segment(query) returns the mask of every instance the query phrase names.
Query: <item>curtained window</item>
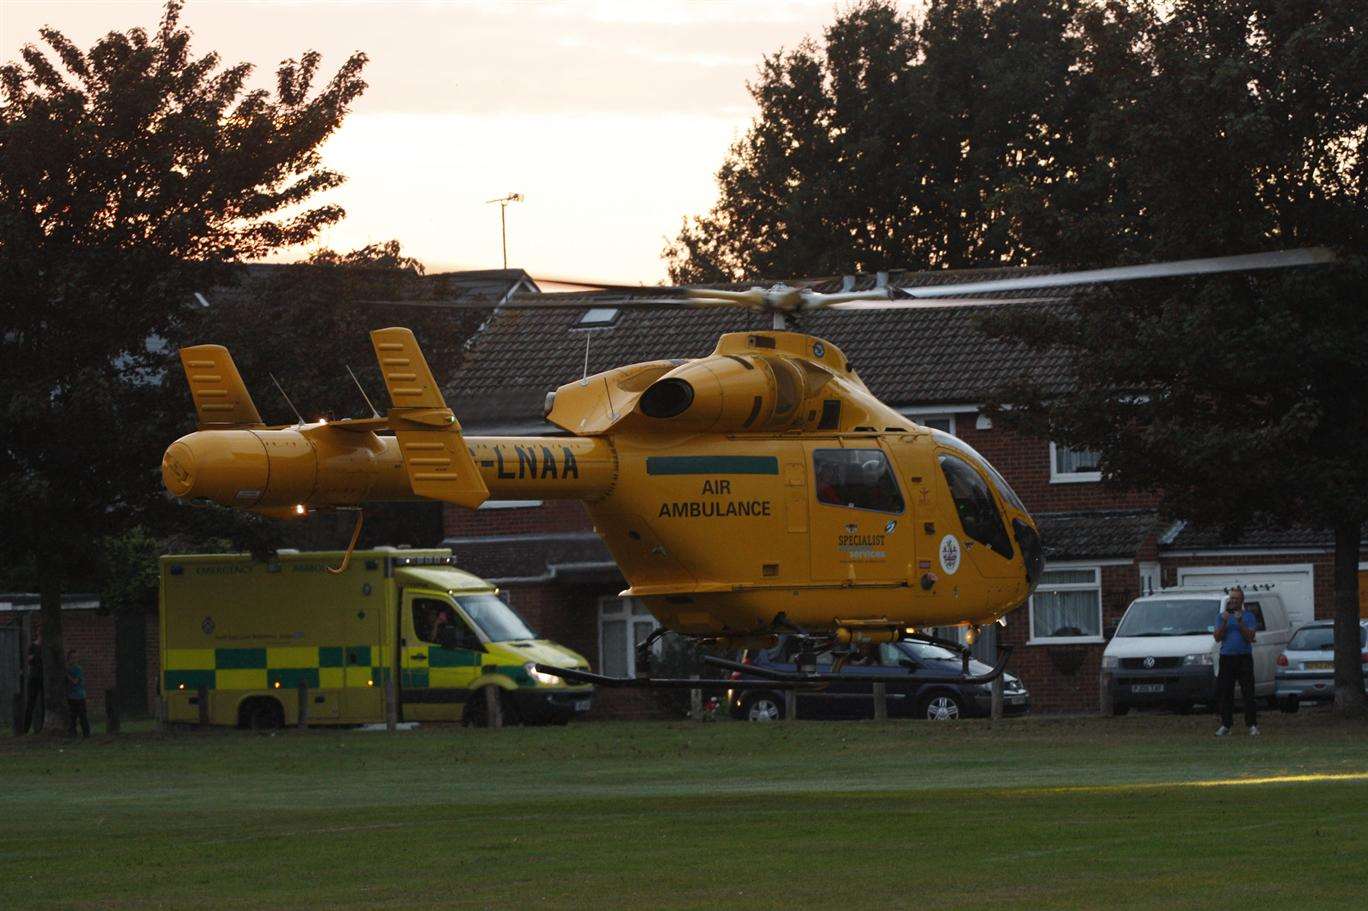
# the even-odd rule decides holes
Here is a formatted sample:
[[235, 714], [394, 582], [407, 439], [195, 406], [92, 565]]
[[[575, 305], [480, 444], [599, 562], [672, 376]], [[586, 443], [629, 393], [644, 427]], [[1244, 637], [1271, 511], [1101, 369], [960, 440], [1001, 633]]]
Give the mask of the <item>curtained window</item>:
[[1031, 628], [1031, 641], [1100, 640], [1102, 635], [1102, 621], [1100, 569], [1096, 567], [1048, 568], [1042, 573], [1040, 584], [1030, 600]]

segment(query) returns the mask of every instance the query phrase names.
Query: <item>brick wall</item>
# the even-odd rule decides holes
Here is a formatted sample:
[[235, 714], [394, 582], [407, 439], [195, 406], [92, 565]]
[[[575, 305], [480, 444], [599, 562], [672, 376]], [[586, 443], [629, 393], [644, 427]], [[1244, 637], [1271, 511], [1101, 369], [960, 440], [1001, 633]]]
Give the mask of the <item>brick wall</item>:
[[956, 435], [982, 454], [1009, 482], [1031, 512], [1155, 508], [1160, 497], [1153, 493], [1132, 492], [1111, 488], [1099, 482], [1065, 483], [1050, 483], [1050, 450], [1048, 441], [1028, 437], [1003, 429], [998, 424], [987, 430], [977, 430], [974, 415], [960, 414], [956, 416]]
[[[1002, 635], [1002, 642], [1015, 646], [1008, 670], [1022, 679], [1030, 693], [1033, 712], [1094, 712], [1100, 709], [1098, 682], [1101, 656], [1106, 643], [1058, 645], [1028, 644], [1030, 629], [1029, 607], [1024, 606], [1008, 615], [1008, 624]], [[1104, 628], [1117, 625], [1130, 602], [1139, 594], [1138, 566], [1133, 564], [1101, 566], [1101, 593]]]
[[546, 500], [539, 507], [469, 510], [453, 505], [446, 505], [444, 511], [444, 534], [449, 537], [521, 534], [539, 534], [591, 530], [592, 524], [582, 503], [575, 500]]

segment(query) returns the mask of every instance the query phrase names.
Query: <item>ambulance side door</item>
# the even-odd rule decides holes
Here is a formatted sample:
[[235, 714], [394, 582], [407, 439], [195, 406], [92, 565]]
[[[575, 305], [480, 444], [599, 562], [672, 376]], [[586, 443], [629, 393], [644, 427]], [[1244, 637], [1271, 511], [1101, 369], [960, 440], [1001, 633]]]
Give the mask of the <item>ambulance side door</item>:
[[[457, 721], [461, 719], [470, 684], [479, 674], [483, 651], [478, 642], [462, 617], [445, 593], [406, 587], [402, 600], [400, 666], [400, 695], [405, 720]], [[447, 628], [457, 635], [441, 632]], [[463, 630], [470, 638], [459, 635]]]

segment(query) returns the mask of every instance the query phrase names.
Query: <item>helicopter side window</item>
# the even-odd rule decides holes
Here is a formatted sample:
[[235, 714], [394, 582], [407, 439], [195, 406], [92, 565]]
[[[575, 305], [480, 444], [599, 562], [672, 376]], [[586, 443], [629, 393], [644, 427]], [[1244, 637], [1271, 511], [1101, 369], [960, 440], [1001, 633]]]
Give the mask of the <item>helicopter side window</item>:
[[1002, 518], [992, 494], [982, 476], [968, 464], [955, 456], [941, 454], [939, 460], [965, 533], [975, 540], [986, 545], [1002, 556], [1010, 559], [1013, 555], [1013, 549]]
[[898, 513], [903, 511], [904, 503], [889, 463], [883, 452], [877, 449], [831, 449], [815, 451], [813, 457], [817, 498], [819, 502], [844, 507]]

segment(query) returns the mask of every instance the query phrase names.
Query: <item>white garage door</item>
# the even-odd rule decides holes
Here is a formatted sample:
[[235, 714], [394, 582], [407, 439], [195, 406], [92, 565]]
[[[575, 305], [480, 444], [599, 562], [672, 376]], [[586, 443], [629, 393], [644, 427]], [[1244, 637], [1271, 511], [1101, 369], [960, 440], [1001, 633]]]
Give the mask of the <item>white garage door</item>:
[[1289, 564], [1283, 565], [1236, 567], [1178, 567], [1177, 578], [1179, 586], [1227, 588], [1236, 585], [1273, 584], [1273, 592], [1278, 594], [1286, 607], [1293, 627], [1312, 621], [1314, 617], [1314, 567], [1310, 564]]

